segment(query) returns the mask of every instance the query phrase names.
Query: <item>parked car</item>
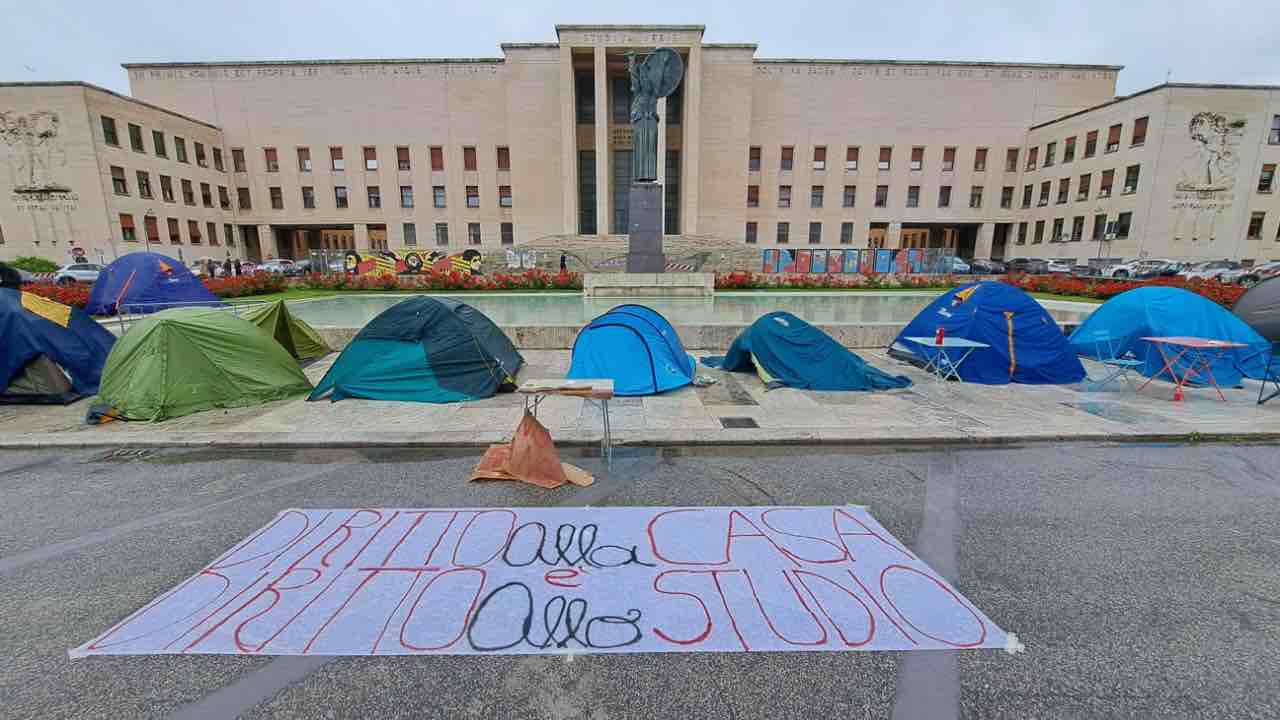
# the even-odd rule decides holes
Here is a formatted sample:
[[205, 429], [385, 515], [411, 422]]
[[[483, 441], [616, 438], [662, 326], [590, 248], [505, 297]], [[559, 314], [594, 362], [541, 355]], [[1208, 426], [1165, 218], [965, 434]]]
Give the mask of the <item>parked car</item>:
[[975, 259], [970, 262], [970, 271], [975, 274], [990, 274], [994, 275], [1007, 273], [1008, 271], [1004, 263], [998, 260], [984, 259]]
[[1197, 263], [1183, 270], [1178, 275], [1189, 280], [1209, 280], [1216, 279], [1224, 272], [1242, 269], [1240, 263], [1228, 260], [1220, 260]]
[[1264, 263], [1250, 268], [1223, 272], [1218, 279], [1222, 282], [1234, 283], [1247, 287], [1251, 287], [1264, 280], [1280, 275], [1280, 259]]
[[1102, 277], [1121, 279], [1132, 279], [1141, 273], [1148, 272], [1156, 268], [1164, 266], [1174, 261], [1161, 258], [1144, 258], [1132, 260], [1105, 268], [1101, 273]]
[[1007, 271], [1011, 273], [1042, 274], [1046, 274], [1050, 271], [1048, 262], [1042, 259], [1028, 258], [1016, 258], [1006, 261]]
[[64, 266], [57, 271], [54, 279], [57, 284], [68, 285], [76, 283], [87, 283], [91, 284], [96, 281], [103, 268], [101, 265], [89, 263], [75, 263]]
[[1162, 265], [1151, 266], [1144, 269], [1140, 269], [1137, 273], [1133, 275], [1133, 279], [1152, 279], [1162, 277], [1170, 277], [1175, 276], [1188, 265], [1186, 263], [1178, 262], [1169, 262]]
[[257, 267], [256, 270], [276, 274], [283, 274], [287, 275], [295, 273], [294, 269], [295, 263], [291, 260], [280, 258], [282, 259], [274, 259], [266, 260]]
[[971, 272], [971, 267], [966, 261], [956, 256], [948, 256], [941, 258], [938, 262], [939, 272], [961, 274], [967, 274]]
[[1046, 265], [1046, 272], [1053, 274], [1069, 274], [1073, 272], [1074, 268], [1074, 263], [1060, 260], [1049, 260]]

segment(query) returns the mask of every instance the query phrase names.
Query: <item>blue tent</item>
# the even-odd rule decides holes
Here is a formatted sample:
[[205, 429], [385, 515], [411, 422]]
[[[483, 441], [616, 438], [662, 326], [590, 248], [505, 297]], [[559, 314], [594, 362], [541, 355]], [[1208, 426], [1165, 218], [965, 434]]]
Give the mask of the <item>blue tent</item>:
[[94, 284], [86, 310], [93, 315], [113, 315], [121, 310], [131, 313], [149, 313], [173, 307], [220, 306], [221, 302], [204, 286], [203, 282], [178, 261], [157, 253], [138, 252], [125, 255], [106, 266]]
[[644, 306], [628, 304], [616, 307], [591, 321], [576, 337], [572, 353], [571, 367], [566, 377], [573, 379], [613, 379], [616, 395], [649, 395], [689, 385], [692, 381], [695, 369], [694, 362], [684, 349], [673, 327], [661, 314]]
[[79, 397], [97, 393], [103, 366], [116, 338], [84, 312], [29, 293], [5, 288], [0, 290], [0, 379], [0, 402], [21, 403], [69, 402]]
[[[983, 282], [965, 285], [945, 293], [918, 314], [897, 337], [890, 349], [890, 355], [915, 362], [926, 362], [934, 358], [939, 351], [929, 346], [906, 341], [906, 337], [933, 337], [939, 327], [945, 328], [945, 335], [985, 343], [990, 347], [975, 350], [960, 366], [959, 375], [963, 381], [985, 384], [1066, 384], [1083, 380], [1086, 372], [1062, 331], [1044, 307], [1024, 291], [1003, 282]], [[959, 353], [952, 351], [949, 355], [955, 360]]]
[[881, 390], [908, 387], [912, 381], [904, 376], [892, 376], [870, 365], [860, 357], [842, 346], [821, 330], [788, 312], [772, 312], [758, 319], [735, 339], [725, 357], [704, 357], [703, 362], [709, 366], [731, 371], [747, 371], [755, 369], [767, 386], [817, 390]]
[[1072, 350], [1086, 357], [1097, 357], [1100, 336], [1108, 337], [1114, 353], [1119, 357], [1131, 351], [1136, 358], [1145, 362], [1138, 370], [1148, 378], [1160, 374], [1162, 379], [1171, 380], [1166, 373], [1161, 374], [1164, 364], [1159, 352], [1140, 338], [1144, 336], [1172, 336], [1195, 337], [1245, 343], [1248, 347], [1227, 352], [1211, 365], [1215, 380], [1221, 385], [1239, 385], [1243, 376], [1257, 379], [1262, 377], [1271, 345], [1245, 322], [1220, 305], [1197, 294], [1180, 288], [1154, 286], [1133, 289], [1112, 298], [1095, 310], [1070, 338]]

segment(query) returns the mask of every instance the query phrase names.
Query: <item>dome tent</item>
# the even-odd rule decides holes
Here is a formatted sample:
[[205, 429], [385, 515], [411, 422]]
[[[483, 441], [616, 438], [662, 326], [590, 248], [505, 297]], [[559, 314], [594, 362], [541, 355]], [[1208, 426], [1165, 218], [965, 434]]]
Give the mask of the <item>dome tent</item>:
[[940, 326], [945, 330], [945, 335], [985, 343], [988, 347], [975, 350], [959, 368], [960, 378], [966, 382], [995, 385], [1011, 383], [1038, 384], [1066, 384], [1085, 379], [1085, 370], [1060, 328], [1044, 307], [1022, 290], [1003, 282], [970, 283], [945, 293], [920, 312], [899, 334], [890, 348], [891, 356], [914, 362], [925, 363], [934, 358], [939, 350], [907, 341], [906, 337], [933, 337]]
[[249, 307], [241, 316], [274, 337], [294, 357], [299, 360], [308, 360], [322, 357], [332, 351], [314, 328], [291, 313], [284, 300], [277, 300], [273, 302], [256, 304]]
[[120, 311], [131, 313], [150, 313], [174, 307], [215, 307], [223, 305], [205, 286], [202, 281], [179, 262], [164, 255], [148, 252], [136, 252], [122, 256], [105, 267], [99, 275], [92, 288], [86, 311], [94, 315], [114, 315]]
[[66, 403], [97, 392], [104, 364], [116, 340], [115, 336], [82, 311], [33, 294], [3, 287], [0, 295], [0, 403]]
[[1233, 314], [1242, 320], [1268, 341], [1273, 342], [1280, 342], [1280, 280], [1272, 277], [1252, 287], [1237, 300], [1232, 309]]
[[568, 379], [613, 379], [616, 395], [650, 395], [692, 384], [696, 365], [681, 343], [674, 328], [661, 314], [645, 306], [626, 304], [615, 307], [592, 321], [575, 337]]
[[313, 401], [328, 396], [334, 401], [349, 398], [445, 403], [487, 398], [499, 390], [512, 388], [524, 359], [497, 325], [485, 315], [469, 305], [449, 298], [418, 296], [401, 301], [367, 323], [340, 354], [308, 399]]

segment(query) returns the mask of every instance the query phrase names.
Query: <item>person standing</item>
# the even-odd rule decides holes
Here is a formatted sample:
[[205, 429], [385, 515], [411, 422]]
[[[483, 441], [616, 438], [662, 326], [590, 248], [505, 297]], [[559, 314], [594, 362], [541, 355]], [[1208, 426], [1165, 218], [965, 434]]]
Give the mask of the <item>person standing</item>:
[[233, 268], [231, 260], [229, 256], [224, 260], [222, 268], [223, 273], [223, 277], [227, 278], [231, 277], [233, 272]]
[[237, 277], [241, 276], [243, 272], [243, 268], [240, 259], [236, 258], [234, 262], [234, 273]]
[[559, 268], [561, 273], [565, 273], [567, 270], [567, 257], [566, 253], [562, 251], [559, 261]]

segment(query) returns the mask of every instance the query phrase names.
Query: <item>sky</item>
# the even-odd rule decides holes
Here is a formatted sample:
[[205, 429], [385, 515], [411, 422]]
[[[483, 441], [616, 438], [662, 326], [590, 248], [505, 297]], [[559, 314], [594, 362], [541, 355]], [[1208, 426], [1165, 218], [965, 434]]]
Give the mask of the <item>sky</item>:
[[464, 0], [460, 2], [272, 0], [118, 0], [112, 1], [0, 0], [0, 82], [80, 80], [128, 93], [128, 81], [120, 63], [232, 60], [448, 57], [501, 57], [500, 42], [555, 42], [554, 24], [705, 24], [707, 42], [756, 42], [758, 58], [782, 57], [1049, 62], [1124, 65], [1116, 91], [1125, 95], [1165, 81], [1280, 85], [1280, 16], [1271, 0], [1162, 1], [1136, 0], [1081, 0], [1046, 3], [989, 0], [892, 2], [826, 2], [745, 0], [697, 2], [578, 0], [515, 3]]

